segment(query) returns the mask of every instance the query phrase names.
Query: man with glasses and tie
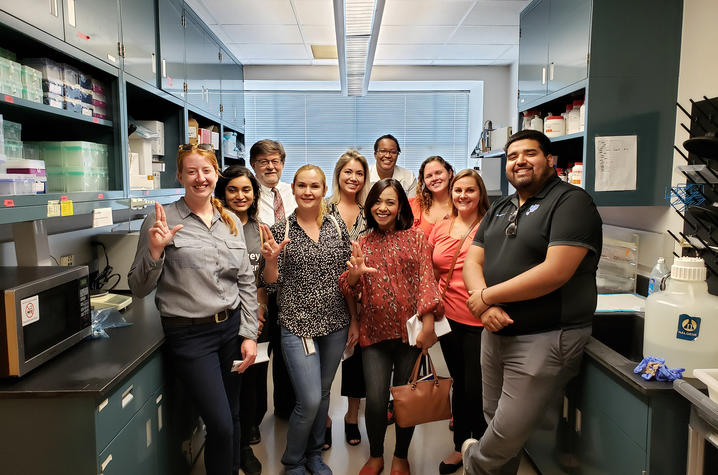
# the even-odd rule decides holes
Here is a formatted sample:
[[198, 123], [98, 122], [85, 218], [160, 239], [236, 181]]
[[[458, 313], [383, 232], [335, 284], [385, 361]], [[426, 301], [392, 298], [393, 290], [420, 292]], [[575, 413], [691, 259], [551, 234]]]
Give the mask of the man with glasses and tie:
[[[288, 217], [295, 209], [297, 205], [290, 184], [280, 181], [285, 162], [286, 154], [282, 144], [276, 141], [268, 139], [264, 139], [255, 143], [250, 149], [250, 164], [260, 185], [260, 194], [258, 202], [258, 216], [260, 221], [269, 226]], [[273, 351], [273, 369], [272, 374], [274, 411], [277, 416], [288, 419], [295, 405], [295, 396], [286, 368], [281, 350], [279, 326], [277, 322], [278, 312], [276, 301], [276, 294], [270, 294], [266, 311], [267, 317], [266, 327], [269, 332], [270, 342], [270, 347]]]
[[561, 181], [555, 172], [550, 140], [539, 131], [523, 130], [511, 136], [505, 147], [507, 158], [505, 174], [517, 192], [494, 202], [483, 219], [464, 263], [463, 278], [471, 295], [467, 304], [473, 315], [483, 321], [481, 357], [484, 414], [489, 424], [481, 440], [469, 439], [463, 444], [463, 462], [467, 474], [506, 474], [518, 472], [523, 445], [554, 403], [558, 403], [566, 383], [578, 373], [584, 348], [591, 334], [591, 325], [597, 299], [595, 276], [602, 246], [602, 220], [591, 197], [581, 188]]
[[417, 179], [411, 171], [400, 166], [396, 165], [401, 150], [397, 139], [392, 134], [387, 134], [380, 137], [375, 141], [374, 150], [375, 163], [369, 166], [369, 189], [378, 181], [385, 178], [393, 178], [400, 182], [404, 190], [408, 197], [415, 196], [417, 184]]

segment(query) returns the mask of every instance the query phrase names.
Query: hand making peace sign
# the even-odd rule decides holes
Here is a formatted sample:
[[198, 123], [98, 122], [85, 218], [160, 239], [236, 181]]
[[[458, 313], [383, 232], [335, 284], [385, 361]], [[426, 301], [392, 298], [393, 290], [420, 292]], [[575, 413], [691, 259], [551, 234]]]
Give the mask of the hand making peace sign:
[[167, 224], [164, 208], [157, 202], [155, 202], [155, 214], [156, 220], [152, 227], [148, 230], [149, 243], [149, 247], [152, 258], [156, 260], [160, 258], [164, 249], [172, 240], [177, 232], [184, 226], [180, 224], [175, 226], [170, 230]]

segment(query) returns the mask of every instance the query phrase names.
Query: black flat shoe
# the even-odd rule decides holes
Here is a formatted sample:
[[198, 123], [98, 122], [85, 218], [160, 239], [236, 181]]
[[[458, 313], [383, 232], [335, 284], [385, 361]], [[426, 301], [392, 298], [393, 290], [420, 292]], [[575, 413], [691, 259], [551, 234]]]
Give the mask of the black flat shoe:
[[260, 461], [256, 457], [253, 453], [251, 447], [243, 447], [240, 451], [240, 468], [243, 470], [245, 475], [260, 475], [262, 471], [262, 466]]
[[260, 443], [261, 441], [261, 435], [258, 427], [256, 426], [252, 426], [250, 430], [249, 443], [251, 445], [255, 445]]
[[332, 445], [332, 427], [330, 426], [325, 428], [325, 440], [321, 450], [326, 451], [330, 449]]
[[464, 463], [461, 461], [455, 464], [449, 464], [445, 463], [442, 461], [439, 466], [439, 473], [443, 475], [446, 474], [450, 474], [454, 473], [460, 469]]
[[361, 434], [358, 427], [358, 424], [354, 423], [348, 423], [345, 419], [344, 423], [345, 433], [345, 438], [347, 443], [351, 446], [358, 446], [361, 442]]

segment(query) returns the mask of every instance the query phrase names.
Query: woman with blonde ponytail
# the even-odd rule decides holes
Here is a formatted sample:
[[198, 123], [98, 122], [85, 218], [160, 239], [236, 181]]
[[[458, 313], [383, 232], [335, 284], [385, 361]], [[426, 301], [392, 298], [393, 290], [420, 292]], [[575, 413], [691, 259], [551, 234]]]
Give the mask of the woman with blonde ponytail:
[[271, 229], [263, 225], [264, 241], [262, 252], [265, 262], [261, 282], [276, 288], [281, 332], [281, 346], [290, 379], [296, 395], [296, 404], [290, 417], [287, 434], [287, 444], [282, 459], [286, 474], [305, 474], [306, 470], [315, 475], [329, 475], [333, 472], [322, 460], [321, 450], [325, 440], [325, 423], [327, 419], [331, 386], [345, 347], [356, 344], [358, 336], [358, 322], [351, 317], [354, 307], [353, 300], [345, 298], [338, 288], [338, 279], [351, 255], [351, 245], [348, 230], [342, 219], [326, 211], [323, 200], [327, 188], [324, 174], [321, 169], [313, 165], [304, 165], [296, 173], [291, 187], [298, 207], [287, 219], [275, 223]]
[[[161, 317], [166, 339], [165, 344], [171, 355], [170, 361], [198, 408], [207, 430], [204, 458], [207, 475], [228, 475], [239, 471], [239, 431], [234, 429], [239, 416], [239, 377], [255, 360], [258, 323], [258, 309], [254, 274], [249, 261], [243, 233], [238, 232], [237, 217], [225, 210], [220, 201], [212, 197], [219, 175], [217, 160], [209, 145], [180, 145], [177, 159], [177, 178], [185, 189], [185, 195], [178, 200], [165, 206], [156, 203], [154, 213], [149, 213], [142, 226], [135, 258], [128, 275], [128, 282], [135, 296], [144, 297], [156, 288], [155, 298]], [[233, 360], [243, 360], [236, 370], [232, 372]]]

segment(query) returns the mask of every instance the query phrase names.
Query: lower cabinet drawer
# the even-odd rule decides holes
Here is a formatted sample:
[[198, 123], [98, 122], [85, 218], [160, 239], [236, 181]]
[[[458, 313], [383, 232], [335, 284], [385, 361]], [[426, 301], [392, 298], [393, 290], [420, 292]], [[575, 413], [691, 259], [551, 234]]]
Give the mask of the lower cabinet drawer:
[[97, 453], [102, 452], [119, 432], [146, 403], [162, 385], [162, 366], [161, 353], [157, 351], [147, 362], [125, 381], [106, 399], [98, 405], [95, 412], [96, 446]]
[[129, 422], [99, 455], [97, 460], [98, 468], [97, 473], [104, 475], [116, 474], [121, 475], [153, 475], [157, 475], [158, 414], [157, 405], [155, 399], [151, 399], [133, 416]]

